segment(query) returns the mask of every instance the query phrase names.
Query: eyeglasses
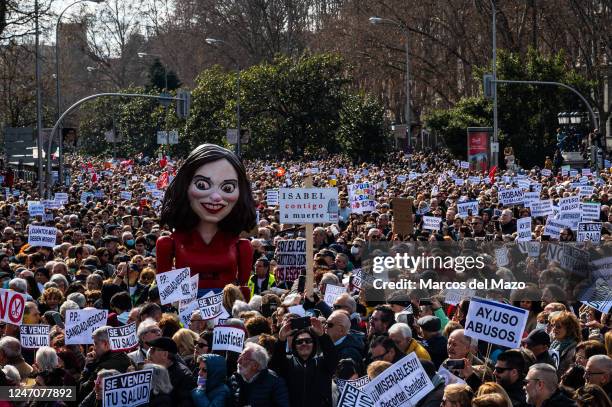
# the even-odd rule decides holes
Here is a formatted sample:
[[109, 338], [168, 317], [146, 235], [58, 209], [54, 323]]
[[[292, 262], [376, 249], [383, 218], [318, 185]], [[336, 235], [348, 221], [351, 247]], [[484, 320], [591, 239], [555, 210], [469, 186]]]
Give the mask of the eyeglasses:
[[326, 327], [328, 328], [332, 328], [336, 325], [332, 322], [326, 322]]
[[302, 338], [304, 339], [299, 339], [295, 341], [296, 345], [308, 345], [313, 343], [313, 340], [310, 338]]
[[494, 369], [494, 371], [501, 373], [505, 372], [506, 371], [514, 369], [512, 368], [505, 368], [496, 366]]
[[389, 351], [385, 351], [383, 354], [376, 356], [372, 356], [372, 360], [375, 361], [382, 360]]
[[340, 304], [334, 304], [332, 308], [335, 310], [339, 310], [345, 308], [345, 306]]
[[597, 375], [606, 374], [606, 372], [592, 372], [586, 371], [585, 370], [584, 375], [585, 378]]
[[202, 348], [210, 346], [206, 343], [200, 342], [197, 343], [198, 348]]
[[540, 381], [540, 379], [524, 379], [523, 382], [524, 386], [527, 386], [530, 381]]

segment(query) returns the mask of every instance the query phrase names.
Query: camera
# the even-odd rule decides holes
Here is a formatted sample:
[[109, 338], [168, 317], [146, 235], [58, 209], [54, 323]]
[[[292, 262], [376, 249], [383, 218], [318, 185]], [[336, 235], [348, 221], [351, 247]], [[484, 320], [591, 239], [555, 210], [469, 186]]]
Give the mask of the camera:
[[452, 370], [461, 370], [465, 368], [465, 364], [464, 360], [460, 359], [448, 359], [445, 363], [447, 369]]
[[297, 318], [293, 319], [290, 320], [292, 330], [300, 330], [308, 327], [312, 325], [311, 324], [310, 317], [306, 316], [306, 317]]

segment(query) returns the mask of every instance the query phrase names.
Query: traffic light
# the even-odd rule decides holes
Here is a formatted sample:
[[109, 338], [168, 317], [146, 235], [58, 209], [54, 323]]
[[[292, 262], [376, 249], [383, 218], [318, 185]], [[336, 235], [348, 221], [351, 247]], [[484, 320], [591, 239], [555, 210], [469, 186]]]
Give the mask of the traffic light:
[[488, 99], [493, 99], [494, 95], [494, 84], [493, 80], [494, 78], [492, 74], [484, 74], [483, 77], [483, 89], [484, 97]]
[[181, 89], [177, 91], [177, 106], [176, 108], [177, 112], [177, 116], [184, 119], [188, 118], [190, 109], [191, 95], [189, 91]]

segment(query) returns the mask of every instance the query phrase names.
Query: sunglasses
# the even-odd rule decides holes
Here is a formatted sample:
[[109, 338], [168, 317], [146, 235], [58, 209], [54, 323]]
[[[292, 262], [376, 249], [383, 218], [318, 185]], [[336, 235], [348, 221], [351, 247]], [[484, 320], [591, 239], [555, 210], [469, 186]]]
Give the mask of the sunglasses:
[[299, 339], [295, 341], [296, 345], [308, 345], [313, 343], [313, 340], [310, 338], [306, 338], [302, 339]]
[[501, 373], [505, 372], [506, 371], [512, 370], [514, 368], [509, 368], [497, 367], [497, 365], [494, 369], [494, 371]]

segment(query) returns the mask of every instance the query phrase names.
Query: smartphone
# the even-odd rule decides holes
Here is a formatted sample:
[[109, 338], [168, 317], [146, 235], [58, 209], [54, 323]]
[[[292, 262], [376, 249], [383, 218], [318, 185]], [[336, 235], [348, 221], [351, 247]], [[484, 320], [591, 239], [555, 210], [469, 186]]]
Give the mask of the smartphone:
[[460, 359], [448, 359], [445, 363], [447, 369], [451, 370], [452, 369], [461, 370], [465, 368], [465, 365], [464, 360]]
[[298, 292], [300, 293], [304, 293], [305, 289], [306, 280], [306, 276], [304, 275], [300, 275], [298, 279]]
[[587, 322], [587, 314], [585, 313], [580, 313], [580, 320], [581, 322], [586, 324]]
[[311, 317], [308, 316], [304, 317], [292, 319], [291, 320], [291, 329], [294, 330], [298, 330], [306, 328], [310, 326], [311, 326], [310, 318]]
[[262, 315], [265, 317], [270, 317], [276, 310], [278, 306], [276, 301], [270, 301], [262, 305]]
[[432, 304], [431, 300], [429, 299], [422, 299], [420, 300], [419, 301], [419, 306], [431, 306]]

